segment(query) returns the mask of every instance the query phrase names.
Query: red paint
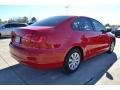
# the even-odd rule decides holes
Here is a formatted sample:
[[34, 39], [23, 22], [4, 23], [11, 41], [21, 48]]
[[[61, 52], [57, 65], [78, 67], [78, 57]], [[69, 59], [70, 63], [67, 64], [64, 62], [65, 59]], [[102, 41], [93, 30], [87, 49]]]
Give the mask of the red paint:
[[[83, 60], [89, 60], [87, 59], [96, 55], [104, 52], [108, 50], [109, 48], [109, 44], [111, 43], [112, 39], [113, 36], [107, 33], [98, 32], [92, 31], [76, 31], [72, 30], [71, 25], [71, 24], [74, 20], [77, 17], [75, 16], [70, 16], [67, 20], [60, 24], [56, 26], [30, 26], [22, 28], [17, 29], [12, 32], [12, 39], [10, 45], [10, 50], [11, 54], [15, 59], [21, 63], [22, 63], [31, 67], [38, 68], [53, 68], [62, 67], [64, 62], [64, 58], [70, 49], [76, 46], [82, 48], [83, 52]], [[14, 38], [17, 36], [20, 36], [21, 38], [21, 42], [20, 44], [16, 43]]]

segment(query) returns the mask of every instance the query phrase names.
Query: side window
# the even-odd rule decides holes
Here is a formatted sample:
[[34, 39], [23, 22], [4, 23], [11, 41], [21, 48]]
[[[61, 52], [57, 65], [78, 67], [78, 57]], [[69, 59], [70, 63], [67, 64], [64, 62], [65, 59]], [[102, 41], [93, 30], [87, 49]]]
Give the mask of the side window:
[[106, 30], [105, 29], [105, 28], [101, 23], [96, 20], [92, 19], [92, 22], [94, 26], [96, 31]]
[[18, 24], [18, 27], [24, 27], [28, 25], [25, 24]]
[[16, 24], [11, 24], [11, 28], [18, 27], [18, 25]]
[[3, 27], [8, 28], [12, 27], [11, 26], [10, 24], [7, 24]]
[[80, 22], [78, 18], [75, 20], [74, 21], [72, 24], [72, 29], [75, 30], [79, 30], [80, 26]]
[[78, 20], [82, 23], [81, 24], [80, 30], [84, 30], [88, 31], [93, 30], [93, 28], [89, 19], [87, 18], [82, 18], [82, 17]]
[[93, 28], [89, 19], [82, 17], [78, 18], [72, 23], [72, 25], [73, 30], [84, 30], [88, 31], [93, 30]]

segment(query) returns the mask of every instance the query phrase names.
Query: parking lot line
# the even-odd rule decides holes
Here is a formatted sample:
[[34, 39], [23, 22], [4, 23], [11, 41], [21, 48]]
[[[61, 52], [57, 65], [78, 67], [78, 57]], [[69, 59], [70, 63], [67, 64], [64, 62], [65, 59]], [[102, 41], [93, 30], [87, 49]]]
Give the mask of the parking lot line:
[[4, 68], [9, 67], [4, 60], [0, 57], [0, 70]]
[[18, 62], [11, 57], [9, 51], [9, 45], [10, 39], [4, 39], [0, 40], [0, 56], [2, 60], [0, 61], [6, 63], [8, 65], [5, 67], [5, 64], [4, 67], [5, 69], [6, 67], [11, 66], [18, 64]]

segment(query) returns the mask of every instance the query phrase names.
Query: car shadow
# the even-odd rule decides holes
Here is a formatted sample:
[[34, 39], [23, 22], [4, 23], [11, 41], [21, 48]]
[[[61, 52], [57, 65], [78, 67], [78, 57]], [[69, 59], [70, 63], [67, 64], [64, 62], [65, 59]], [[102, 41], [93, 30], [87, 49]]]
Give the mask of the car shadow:
[[21, 64], [18, 64], [7, 68], [2, 70], [0, 70], [0, 84], [26, 84], [35, 85], [33, 84], [39, 85], [37, 84], [46, 85], [78, 85], [89, 85], [87, 84], [94, 85], [106, 72], [108, 77], [111, 79], [115, 79], [107, 73], [107, 72], [108, 69], [116, 62], [117, 58], [116, 54], [115, 53], [109, 54], [105, 53], [100, 55], [90, 59], [90, 60], [81, 63], [81, 64], [79, 68], [75, 73], [71, 74], [68, 75], [63, 73], [62, 69], [46, 70], [38, 70], [27, 67]]

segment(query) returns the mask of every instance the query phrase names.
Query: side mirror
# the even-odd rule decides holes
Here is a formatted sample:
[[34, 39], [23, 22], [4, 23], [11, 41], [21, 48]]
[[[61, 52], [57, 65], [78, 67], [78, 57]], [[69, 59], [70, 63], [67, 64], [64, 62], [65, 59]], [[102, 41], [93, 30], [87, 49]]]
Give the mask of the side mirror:
[[111, 32], [113, 30], [111, 29], [106, 29], [107, 32]]
[[101, 30], [101, 32], [106, 33], [107, 32], [111, 32], [113, 30], [111, 29], [103, 29], [105, 30]]
[[109, 32], [107, 30], [107, 29], [105, 29], [100, 31], [103, 33]]

